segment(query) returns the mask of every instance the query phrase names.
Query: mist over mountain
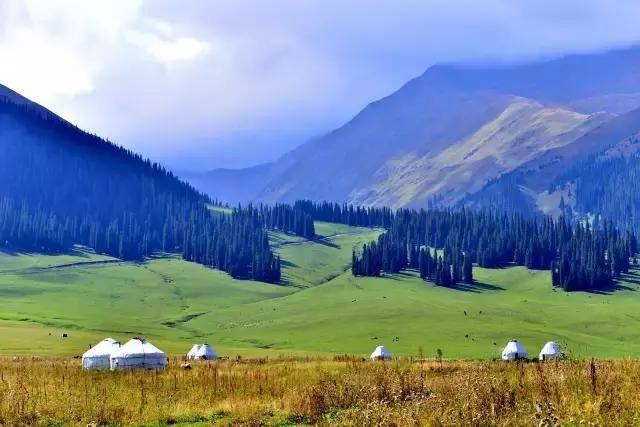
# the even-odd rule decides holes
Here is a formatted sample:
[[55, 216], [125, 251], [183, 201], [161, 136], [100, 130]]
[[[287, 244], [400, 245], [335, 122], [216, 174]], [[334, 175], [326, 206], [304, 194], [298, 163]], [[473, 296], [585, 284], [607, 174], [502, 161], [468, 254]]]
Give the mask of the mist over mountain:
[[[433, 201], [447, 205], [469, 200], [489, 183], [528, 164], [535, 164], [561, 152], [564, 160], [557, 168], [561, 170], [584, 156], [603, 149], [640, 130], [640, 121], [629, 112], [640, 106], [640, 48], [633, 47], [614, 51], [570, 56], [527, 64], [493, 66], [456, 64], [434, 66], [389, 96], [367, 106], [355, 117], [340, 128], [302, 144], [273, 163], [236, 171], [216, 170], [188, 178], [200, 189], [229, 202], [253, 200], [265, 202], [290, 202], [301, 198], [393, 207], [422, 207]], [[536, 191], [547, 186], [556, 174], [547, 174], [534, 186]]]

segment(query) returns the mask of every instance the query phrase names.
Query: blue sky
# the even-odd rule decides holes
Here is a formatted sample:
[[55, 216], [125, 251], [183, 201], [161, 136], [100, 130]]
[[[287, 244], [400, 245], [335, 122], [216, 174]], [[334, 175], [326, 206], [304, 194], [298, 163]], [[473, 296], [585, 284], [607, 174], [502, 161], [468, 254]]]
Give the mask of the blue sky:
[[521, 1], [515, 0], [369, 0], [276, 0], [156, 1], [134, 0], [0, 0], [0, 82], [47, 106], [82, 127], [181, 170], [244, 166], [275, 158], [288, 149], [345, 122], [369, 102], [386, 95], [437, 62], [511, 62], [628, 45], [640, 41], [640, 1], [609, 2], [590, 0]]

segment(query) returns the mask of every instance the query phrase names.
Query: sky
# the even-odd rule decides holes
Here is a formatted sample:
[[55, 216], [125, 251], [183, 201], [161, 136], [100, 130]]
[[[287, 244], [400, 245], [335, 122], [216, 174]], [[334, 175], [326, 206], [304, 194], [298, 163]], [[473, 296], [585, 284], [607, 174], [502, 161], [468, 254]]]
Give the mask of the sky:
[[274, 159], [308, 139], [334, 129], [350, 119], [368, 103], [387, 95], [437, 62], [520, 62], [578, 52], [598, 51], [640, 42], [640, 0], [561, 0], [350, 0], [165, 0], [0, 0], [0, 82], [48, 108], [81, 127], [180, 171], [243, 167]]

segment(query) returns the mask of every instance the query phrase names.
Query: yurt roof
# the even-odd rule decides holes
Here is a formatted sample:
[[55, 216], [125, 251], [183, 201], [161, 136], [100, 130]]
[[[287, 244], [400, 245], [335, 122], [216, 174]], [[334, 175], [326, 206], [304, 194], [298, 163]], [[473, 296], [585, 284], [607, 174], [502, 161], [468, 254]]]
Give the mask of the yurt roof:
[[83, 357], [92, 357], [108, 355], [112, 353], [120, 347], [120, 343], [112, 338], [106, 338], [88, 350], [83, 354]]
[[195, 344], [187, 354], [187, 356], [192, 357], [218, 357], [215, 351], [210, 345], [205, 343], [206, 344]]
[[208, 344], [204, 344], [199, 347], [199, 354], [214, 354], [216, 353], [214, 349]]
[[541, 354], [557, 354], [561, 353], [561, 346], [555, 342], [551, 341], [546, 343], [543, 347], [541, 351]]
[[372, 356], [377, 356], [381, 355], [390, 356], [391, 354], [386, 347], [385, 347], [381, 345], [379, 347], [378, 345], [372, 354]]
[[526, 350], [525, 349], [519, 341], [514, 339], [515, 340], [510, 340], [505, 347], [503, 351], [503, 354], [515, 353], [520, 354], [526, 354]]
[[164, 355], [164, 353], [152, 344], [143, 338], [133, 338], [123, 345], [117, 350], [112, 354], [112, 357], [125, 357], [130, 356], [155, 354]]

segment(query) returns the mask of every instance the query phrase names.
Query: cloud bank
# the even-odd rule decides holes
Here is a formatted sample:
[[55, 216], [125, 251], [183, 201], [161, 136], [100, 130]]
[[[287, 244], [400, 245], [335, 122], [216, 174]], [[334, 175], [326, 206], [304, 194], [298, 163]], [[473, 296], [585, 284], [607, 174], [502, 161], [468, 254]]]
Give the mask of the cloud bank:
[[589, 0], [515, 2], [507, 0], [398, 0], [364, 1], [313, 0], [180, 1], [111, 0], [107, 2], [84, 0], [3, 0], [0, 4], [0, 81], [86, 129], [182, 170], [242, 166], [274, 158], [286, 150], [349, 119], [368, 102], [386, 95], [436, 62], [495, 61], [520, 61], [572, 52], [599, 50], [640, 42], [640, 2], [620, 0], [615, 3]]

